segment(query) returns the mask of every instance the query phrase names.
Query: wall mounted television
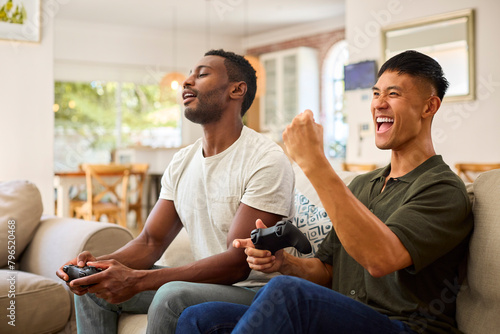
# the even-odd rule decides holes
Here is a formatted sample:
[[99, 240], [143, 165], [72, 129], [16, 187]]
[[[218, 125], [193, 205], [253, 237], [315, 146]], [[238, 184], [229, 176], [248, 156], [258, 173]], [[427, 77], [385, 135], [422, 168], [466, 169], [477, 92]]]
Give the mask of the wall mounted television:
[[378, 69], [377, 68], [376, 61], [365, 61], [347, 65], [344, 66], [344, 72], [345, 90], [347, 91], [359, 89], [363, 89], [372, 88], [376, 82]]

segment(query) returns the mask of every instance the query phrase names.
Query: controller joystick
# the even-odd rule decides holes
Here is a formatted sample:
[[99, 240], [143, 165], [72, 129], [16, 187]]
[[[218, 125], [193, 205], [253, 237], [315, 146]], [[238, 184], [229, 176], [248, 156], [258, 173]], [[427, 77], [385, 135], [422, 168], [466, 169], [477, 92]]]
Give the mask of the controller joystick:
[[254, 229], [251, 233], [251, 239], [257, 249], [262, 249], [269, 250], [273, 254], [280, 249], [288, 247], [293, 247], [303, 254], [307, 254], [313, 251], [310, 243], [306, 236], [294, 225], [288, 221], [279, 221], [275, 226], [264, 229]]
[[[101, 272], [102, 270], [101, 268], [97, 268], [92, 266], [88, 266], [80, 267], [73, 265], [66, 265], [63, 267], [63, 271], [69, 276], [68, 283], [75, 279], [76, 279], [92, 275]], [[84, 288], [89, 286], [81, 286], [84, 287]]]

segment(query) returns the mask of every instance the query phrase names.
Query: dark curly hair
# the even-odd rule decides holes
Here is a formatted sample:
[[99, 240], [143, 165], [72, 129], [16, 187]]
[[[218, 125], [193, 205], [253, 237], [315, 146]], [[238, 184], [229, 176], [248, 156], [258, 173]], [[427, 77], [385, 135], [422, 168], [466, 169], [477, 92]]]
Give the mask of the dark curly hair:
[[244, 97], [241, 110], [241, 115], [243, 117], [252, 104], [255, 97], [257, 86], [256, 71], [246, 59], [242, 56], [229, 51], [225, 51], [222, 49], [217, 50], [211, 50], [205, 53], [205, 56], [219, 56], [225, 58], [224, 62], [230, 82], [244, 81], [247, 86], [247, 91]]
[[437, 90], [437, 95], [442, 101], [448, 88], [449, 83], [445, 77], [442, 69], [438, 62], [429, 56], [413, 50], [405, 51], [392, 57], [383, 64], [378, 73], [378, 78], [386, 71], [394, 71], [399, 73], [397, 74], [406, 74], [426, 80], [429, 83]]

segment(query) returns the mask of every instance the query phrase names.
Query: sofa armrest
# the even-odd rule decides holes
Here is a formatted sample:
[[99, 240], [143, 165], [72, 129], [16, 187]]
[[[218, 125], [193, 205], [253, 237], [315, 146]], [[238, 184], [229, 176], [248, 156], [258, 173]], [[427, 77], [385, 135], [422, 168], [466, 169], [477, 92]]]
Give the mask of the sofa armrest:
[[114, 251], [133, 239], [131, 232], [124, 228], [114, 224], [107, 223], [86, 221], [78, 219], [68, 218], [52, 217], [42, 217], [41, 222], [36, 231], [32, 240], [23, 254], [19, 263], [21, 270], [59, 280], [55, 273], [63, 264], [75, 257], [84, 250], [90, 251], [95, 256], [103, 255]]

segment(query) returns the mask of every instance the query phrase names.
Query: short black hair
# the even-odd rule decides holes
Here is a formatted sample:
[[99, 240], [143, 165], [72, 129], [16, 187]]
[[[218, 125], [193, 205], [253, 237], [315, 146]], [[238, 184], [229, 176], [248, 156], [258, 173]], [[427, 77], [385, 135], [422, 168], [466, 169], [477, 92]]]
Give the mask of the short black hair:
[[222, 48], [217, 50], [211, 50], [205, 53], [205, 56], [219, 56], [225, 58], [224, 62], [230, 82], [235, 82], [244, 81], [247, 86], [247, 91], [244, 97], [241, 110], [241, 115], [243, 117], [252, 104], [256, 94], [257, 86], [256, 71], [248, 61], [242, 56], [229, 51], [224, 51]]
[[398, 72], [398, 74], [406, 74], [423, 79], [430, 83], [437, 91], [437, 95], [442, 101], [450, 83], [448, 81], [445, 77], [442, 68], [436, 60], [422, 53], [412, 50], [408, 50], [394, 56], [385, 62], [380, 69], [378, 73], [378, 79], [385, 71], [391, 71]]

